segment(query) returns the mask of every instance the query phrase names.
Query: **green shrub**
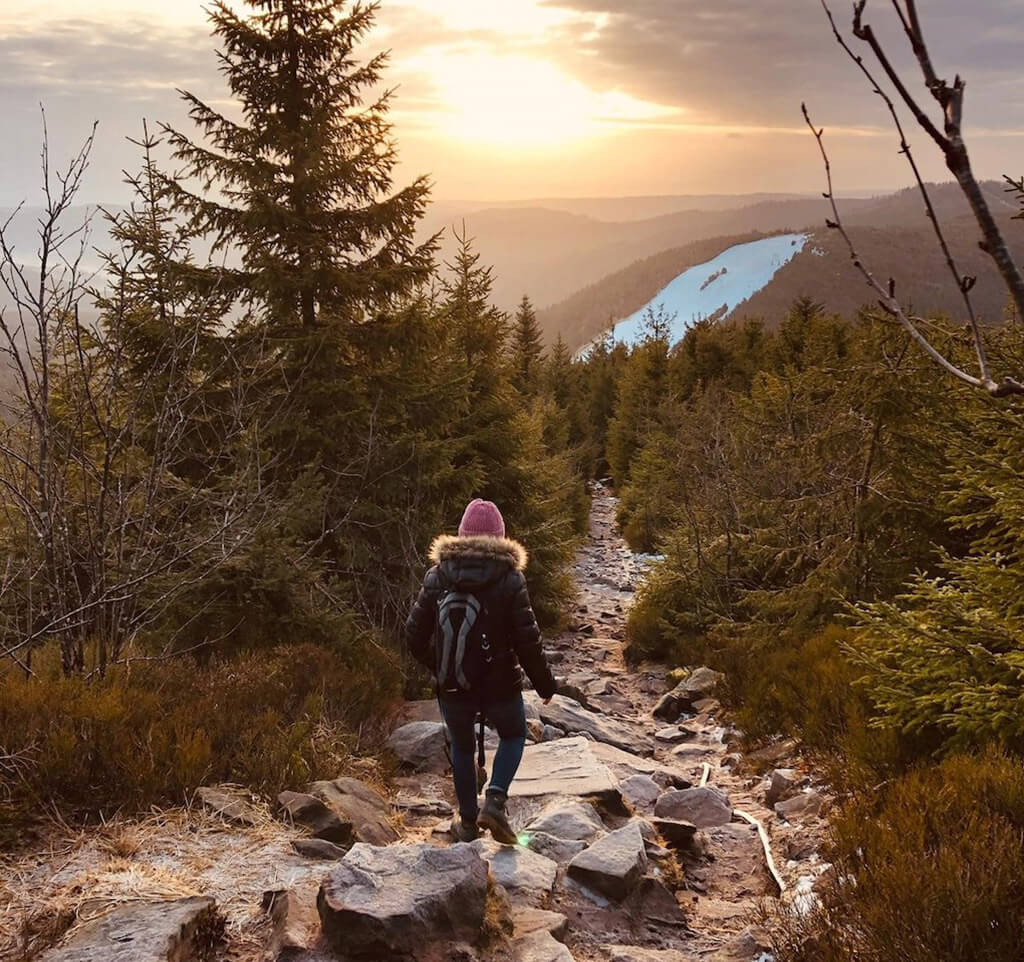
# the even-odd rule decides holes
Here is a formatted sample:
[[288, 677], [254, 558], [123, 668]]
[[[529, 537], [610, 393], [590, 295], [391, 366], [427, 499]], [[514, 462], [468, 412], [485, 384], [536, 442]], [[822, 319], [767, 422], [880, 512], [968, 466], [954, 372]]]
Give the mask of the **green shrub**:
[[273, 650], [201, 666], [186, 657], [164, 662], [140, 662], [110, 671], [104, 679], [63, 678], [56, 665], [37, 658], [34, 678], [9, 668], [0, 675], [0, 758], [7, 758], [0, 802], [0, 836], [52, 807], [71, 820], [117, 811], [137, 811], [153, 804], [175, 804], [204, 782], [233, 781], [269, 794], [320, 777], [335, 777], [355, 747], [364, 720], [378, 717], [400, 691], [401, 677], [398, 659], [368, 636], [361, 636], [344, 653], [309, 644], [285, 645]]
[[979, 757], [954, 756], [940, 764], [920, 769], [853, 800], [833, 821], [832, 861], [836, 869], [817, 909], [804, 918], [795, 913], [785, 918], [777, 931], [776, 955], [780, 962], [977, 962], [1018, 962], [1024, 942], [1024, 763], [993, 753]]

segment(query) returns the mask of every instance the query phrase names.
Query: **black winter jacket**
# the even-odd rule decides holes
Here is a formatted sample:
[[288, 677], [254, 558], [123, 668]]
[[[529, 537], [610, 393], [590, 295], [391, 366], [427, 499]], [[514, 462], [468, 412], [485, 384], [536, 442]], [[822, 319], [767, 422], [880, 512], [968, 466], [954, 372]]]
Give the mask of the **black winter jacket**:
[[484, 697], [498, 699], [521, 689], [523, 669], [542, 699], [555, 695], [557, 686], [542, 649], [539, 629], [530, 600], [523, 570], [527, 561], [526, 551], [519, 543], [509, 539], [483, 536], [465, 537], [441, 536], [434, 541], [430, 551], [431, 568], [427, 571], [420, 591], [405, 625], [406, 642], [413, 656], [433, 673], [436, 669], [435, 636], [438, 600], [446, 590], [459, 590], [473, 593], [490, 614], [491, 632], [497, 631], [500, 644], [485, 683]]

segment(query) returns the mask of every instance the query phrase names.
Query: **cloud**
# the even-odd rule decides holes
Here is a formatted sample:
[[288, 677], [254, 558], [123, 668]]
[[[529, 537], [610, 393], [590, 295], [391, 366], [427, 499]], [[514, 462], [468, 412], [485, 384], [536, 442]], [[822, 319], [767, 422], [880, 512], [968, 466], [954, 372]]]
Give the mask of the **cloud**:
[[[398, 87], [394, 105], [402, 155], [439, 178], [474, 183], [494, 180], [496, 196], [516, 166], [468, 171], [482, 157], [451, 141], [436, 119], [445, 117], [447, 92], [431, 65], [448, 60], [533, 62], [550, 65], [594, 95], [578, 102], [592, 104], [600, 122], [620, 131], [621, 147], [603, 143], [594, 162], [596, 186], [602, 166], [609, 171], [606, 192], [639, 193], [673, 188], [668, 171], [648, 185], [644, 168], [633, 163], [640, 146], [651, 171], [662, 149], [666, 168], [697, 169], [705, 160], [678, 156], [681, 149], [722, 151], [720, 163], [709, 166], [709, 190], [715, 166], [754, 167], [790, 161], [789, 149], [779, 146], [769, 161], [762, 145], [805, 136], [799, 113], [799, 102], [807, 100], [817, 123], [862, 144], [890, 134], [883, 107], [832, 40], [819, 0], [503, 0], [502, 5], [470, 0], [386, 0], [365, 50], [392, 49], [386, 83]], [[228, 98], [207, 26], [144, 19], [144, 5], [134, 19], [114, 20], [99, 13], [66, 19], [7, 21], [0, 32], [0, 118], [5, 134], [0, 140], [0, 204], [31, 195], [38, 180], [39, 102], [45, 103], [56, 150], [70, 150], [100, 121], [90, 198], [121, 197], [120, 170], [137, 167], [137, 150], [124, 140], [139, 133], [143, 116], [188, 127], [186, 112], [174, 89], [182, 86], [217, 104]], [[1024, 128], [1024, 88], [1017, 68], [1024, 29], [1017, 0], [930, 0], [921, 11], [940, 73], [962, 73], [968, 80], [967, 129], [986, 139], [984, 154], [998, 174], [1013, 153], [993, 146], [998, 140], [1010, 144]], [[870, 0], [870, 18], [903, 67], [912, 67], [889, 2]], [[842, 25], [849, 20], [849, 0], [831, 0]], [[601, 110], [604, 104], [633, 104], [629, 111]], [[779, 172], [765, 170], [765, 182], [782, 182]], [[694, 189], [680, 174], [679, 189]]]
[[212, 41], [206, 28], [159, 29], [143, 21], [114, 24], [75, 19], [49, 23], [37, 30], [11, 30], [0, 36], [0, 56], [7, 67], [0, 78], [0, 90], [18, 97], [32, 92], [71, 93], [85, 88], [96, 93], [115, 93], [127, 99], [147, 99], [151, 91], [213, 80], [217, 77]]
[[[545, 0], [547, 5], [605, 18], [603, 29], [585, 35], [579, 32], [571, 49], [560, 39], [577, 72], [593, 84], [623, 87], [636, 97], [687, 107], [709, 121], [723, 123], [793, 124], [802, 100], [820, 103], [835, 122], [846, 125], [884, 123], [879, 103], [853, 65], [835, 44], [819, 0], [713, 0]], [[1019, 84], [1019, 47], [1023, 30], [1018, 0], [933, 0], [922, 9], [923, 24], [940, 72], [968, 76], [970, 86], [969, 121], [988, 126], [1024, 127], [1024, 97], [1008, 104], [1005, 88]], [[878, 1], [868, 8], [868, 18], [902, 67], [911, 66], [905, 41], [889, 4]], [[833, 11], [844, 30], [850, 21], [848, 0], [832, 0]]]

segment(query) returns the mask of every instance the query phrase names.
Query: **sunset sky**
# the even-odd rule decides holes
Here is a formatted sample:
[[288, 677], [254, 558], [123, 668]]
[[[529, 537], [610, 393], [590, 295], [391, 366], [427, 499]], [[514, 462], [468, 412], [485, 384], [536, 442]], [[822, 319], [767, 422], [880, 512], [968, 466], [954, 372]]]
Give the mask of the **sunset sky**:
[[[805, 98], [817, 122], [829, 128], [838, 184], [849, 189], [902, 187], [908, 179], [880, 105], [833, 43], [818, 0], [385, 0], [366, 52], [393, 51], [387, 82], [398, 87], [393, 116], [402, 162], [400, 179], [429, 172], [440, 198], [505, 200], [533, 197], [815, 191], [821, 187], [820, 163], [798, 110]], [[138, 162], [125, 137], [138, 135], [143, 117], [186, 125], [174, 87], [184, 87], [212, 102], [225, 97], [202, 7], [191, 0], [0, 0], [0, 42], [5, 69], [0, 77], [0, 205], [32, 197], [38, 181], [39, 106], [44, 103], [56, 150], [67, 150], [98, 119], [100, 128], [87, 199], [116, 201], [125, 197], [118, 172]], [[1018, 66], [1024, 23], [1018, 0], [925, 0], [920, 6], [941, 72], [968, 77], [967, 128], [976, 168], [983, 177], [1024, 171], [1024, 84]], [[890, 3], [874, 0], [871, 21], [895, 44]], [[914, 139], [929, 177], [942, 178], [942, 168], [919, 134]], [[849, 18], [850, 0], [835, 0], [834, 9], [845, 26]]]

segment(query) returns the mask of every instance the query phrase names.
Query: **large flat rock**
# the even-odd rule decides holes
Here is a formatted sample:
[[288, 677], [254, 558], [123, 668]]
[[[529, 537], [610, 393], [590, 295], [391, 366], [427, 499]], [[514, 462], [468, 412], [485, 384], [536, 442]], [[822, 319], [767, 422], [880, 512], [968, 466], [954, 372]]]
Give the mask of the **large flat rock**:
[[634, 728], [601, 714], [586, 709], [578, 702], [562, 695], [555, 695], [547, 705], [542, 703], [539, 708], [541, 721], [569, 733], [587, 733], [596, 740], [639, 755], [651, 755], [654, 749], [652, 740]]
[[212, 949], [223, 933], [223, 921], [212, 898], [196, 897], [171, 901], [129, 903], [75, 930], [64, 946], [49, 950], [39, 957], [40, 962], [186, 962], [212, 956]]
[[581, 797], [594, 796], [620, 800], [618, 781], [613, 776], [606, 765], [599, 761], [592, 749], [592, 743], [582, 736], [553, 741], [526, 747], [520, 767], [511, 788], [511, 795], [525, 798], [557, 795]]
[[605, 764], [620, 781], [635, 775], [647, 775], [664, 788], [672, 787], [681, 788], [688, 787], [692, 784], [682, 773], [650, 758], [644, 757], [602, 742], [594, 742], [592, 746], [592, 753], [597, 759]]
[[418, 957], [424, 946], [440, 942], [472, 942], [478, 940], [484, 920], [489, 868], [472, 846], [460, 843], [443, 849], [428, 845], [392, 845], [382, 849], [359, 842], [322, 883], [317, 901], [324, 935], [329, 944], [349, 957], [369, 959]]

